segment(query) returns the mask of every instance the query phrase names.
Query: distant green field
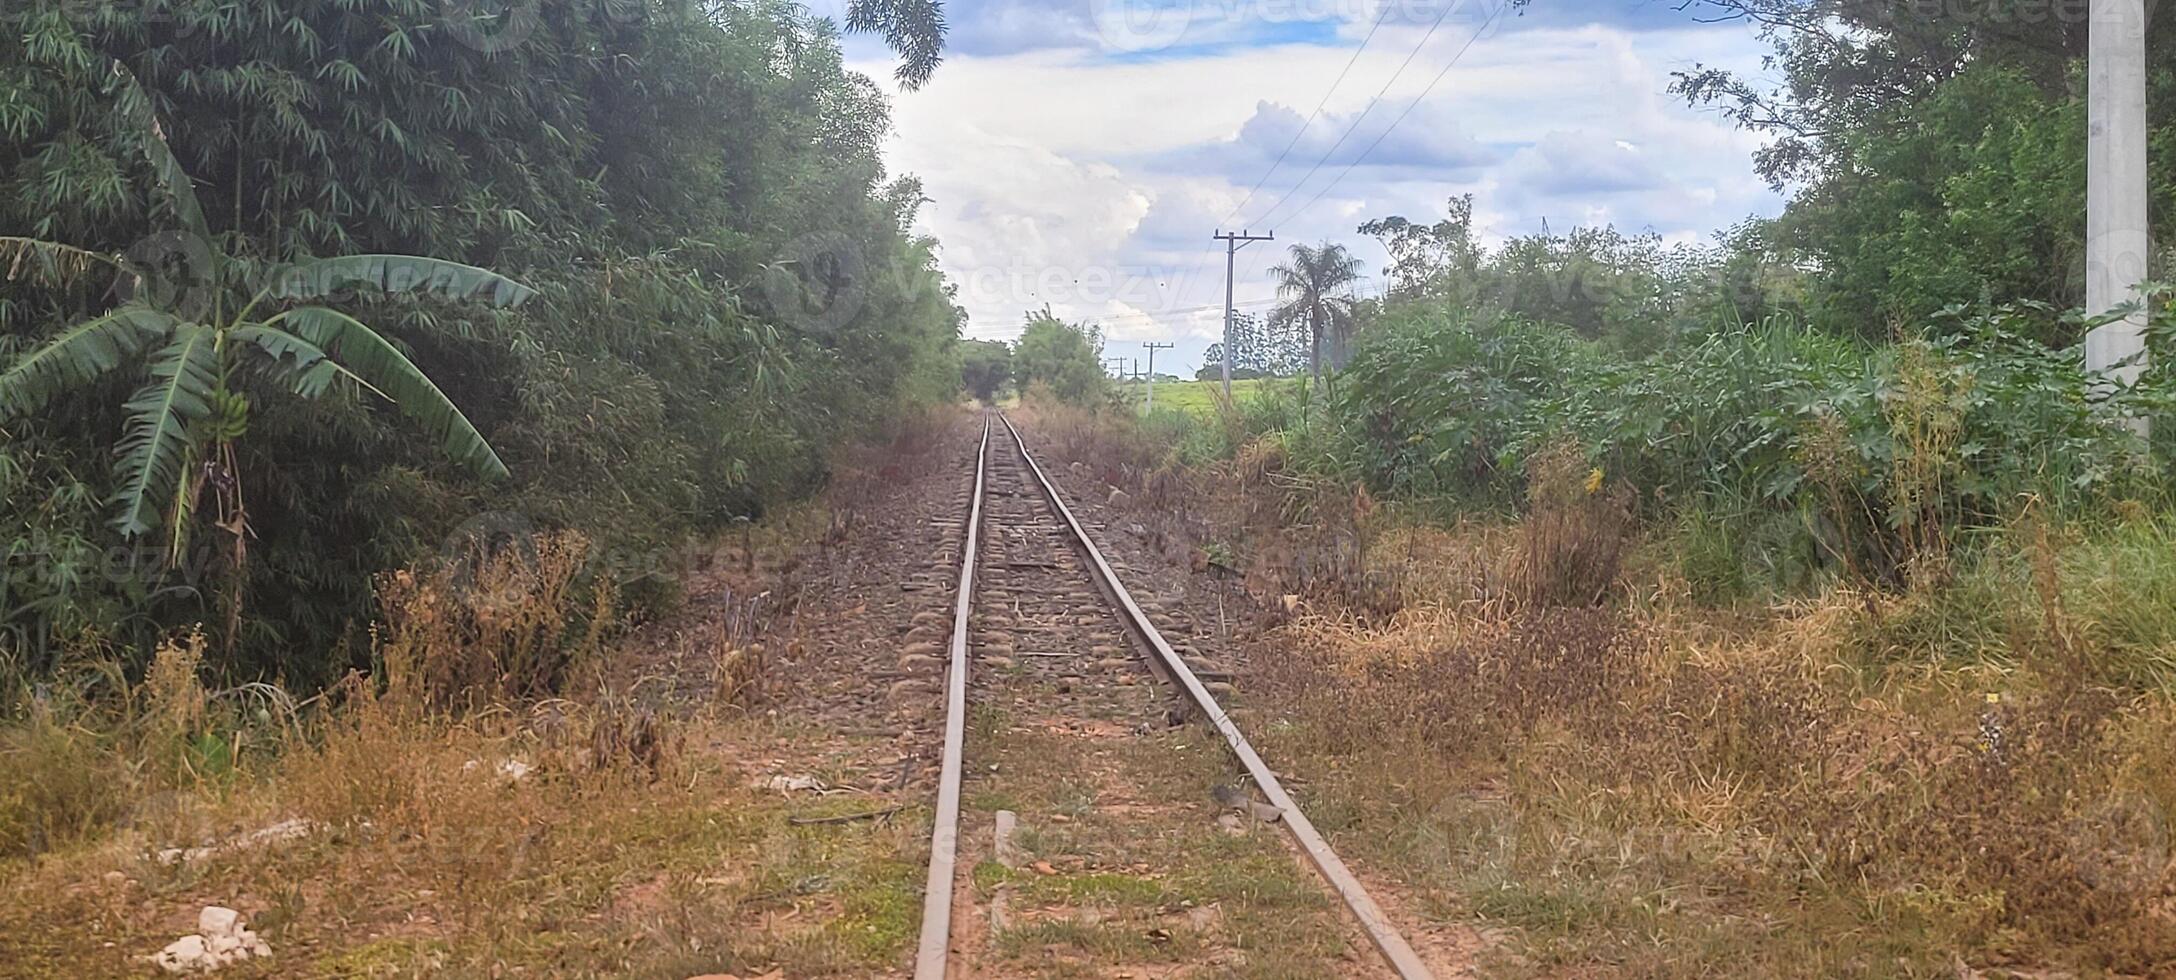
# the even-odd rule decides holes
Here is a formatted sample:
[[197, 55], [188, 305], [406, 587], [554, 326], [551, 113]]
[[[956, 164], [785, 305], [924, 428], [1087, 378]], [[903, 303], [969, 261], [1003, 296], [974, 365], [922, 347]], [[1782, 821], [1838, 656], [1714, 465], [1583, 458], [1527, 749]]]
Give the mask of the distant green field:
[[[1214, 415], [1221, 386], [1221, 381], [1188, 381], [1184, 382], [1160, 382], [1155, 387], [1155, 404], [1159, 409], [1174, 408], [1205, 416]], [[1232, 387], [1234, 400], [1242, 404], [1258, 396], [1266, 385], [1282, 383], [1281, 380], [1256, 380], [1234, 380]], [[1137, 404], [1146, 399], [1146, 385], [1130, 384], [1125, 389]]]

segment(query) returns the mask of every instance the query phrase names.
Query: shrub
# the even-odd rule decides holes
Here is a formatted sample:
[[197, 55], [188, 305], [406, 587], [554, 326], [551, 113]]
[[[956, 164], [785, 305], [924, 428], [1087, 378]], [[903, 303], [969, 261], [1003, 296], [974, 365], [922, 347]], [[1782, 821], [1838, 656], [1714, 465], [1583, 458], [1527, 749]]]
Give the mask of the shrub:
[[383, 576], [379, 590], [384, 617], [378, 645], [388, 695], [395, 703], [466, 714], [500, 700], [519, 702], [559, 693], [577, 665], [599, 653], [604, 638], [615, 626], [615, 592], [609, 580], [581, 579], [589, 542], [577, 533], [564, 533], [471, 541], [457, 561], [421, 566]]

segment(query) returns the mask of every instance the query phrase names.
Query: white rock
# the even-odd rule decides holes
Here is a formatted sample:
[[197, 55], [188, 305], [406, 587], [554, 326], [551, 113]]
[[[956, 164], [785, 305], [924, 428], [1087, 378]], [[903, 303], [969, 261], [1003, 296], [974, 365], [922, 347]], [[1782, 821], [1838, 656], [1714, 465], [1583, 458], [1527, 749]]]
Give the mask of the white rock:
[[499, 773], [515, 781], [519, 781], [525, 778], [535, 770], [533, 766], [519, 759], [507, 759], [500, 764]]
[[198, 930], [206, 939], [233, 938], [240, 929], [241, 919], [239, 911], [230, 908], [218, 906], [207, 906], [199, 913]]
[[154, 962], [162, 969], [170, 973], [186, 973], [208, 968], [206, 963], [207, 952], [203, 938], [195, 934], [181, 938], [170, 944], [153, 957]]
[[153, 963], [166, 972], [175, 974], [209, 972], [242, 960], [271, 955], [269, 945], [241, 922], [240, 912], [221, 906], [207, 906], [199, 914], [200, 933], [182, 937], [149, 958]]

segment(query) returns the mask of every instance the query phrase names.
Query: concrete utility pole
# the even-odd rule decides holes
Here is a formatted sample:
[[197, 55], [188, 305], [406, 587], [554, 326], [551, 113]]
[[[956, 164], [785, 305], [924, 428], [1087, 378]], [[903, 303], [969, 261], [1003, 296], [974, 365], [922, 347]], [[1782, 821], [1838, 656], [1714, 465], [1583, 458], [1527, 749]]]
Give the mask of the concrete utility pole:
[[[2139, 298], [2138, 287], [2149, 275], [2148, 177], [2145, 0], [2091, 0], [2089, 24], [2087, 314], [2098, 317]], [[2126, 385], [2135, 381], [2144, 369], [2146, 313], [2142, 311], [2094, 330], [2086, 339], [2087, 368]]]
[[1152, 342], [1146, 342], [1142, 345], [1148, 350], [1148, 361], [1146, 407], [1147, 411], [1153, 411], [1154, 403], [1154, 387], [1156, 378], [1155, 374], [1154, 361], [1156, 351], [1173, 349], [1175, 345], [1167, 343], [1163, 344]]
[[1232, 399], [1232, 351], [1235, 314], [1234, 292], [1235, 257], [1238, 249], [1255, 242], [1274, 241], [1274, 235], [1254, 236], [1244, 230], [1238, 234], [1218, 233], [1213, 236], [1214, 240], [1225, 241], [1227, 248], [1227, 292], [1225, 308], [1222, 353], [1222, 380], [1224, 396], [1227, 403]]

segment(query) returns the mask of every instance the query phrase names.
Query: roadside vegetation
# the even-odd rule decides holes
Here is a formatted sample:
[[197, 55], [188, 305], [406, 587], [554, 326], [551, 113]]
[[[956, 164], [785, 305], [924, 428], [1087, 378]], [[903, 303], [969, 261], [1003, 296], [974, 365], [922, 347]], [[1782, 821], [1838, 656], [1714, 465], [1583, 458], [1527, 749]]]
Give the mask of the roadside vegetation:
[[[1601, 227], [1483, 242], [1464, 198], [1432, 225], [1390, 217], [1360, 226], [1389, 251], [1387, 297], [1350, 305], [1350, 356], [1324, 384], [1293, 383], [1212, 413], [1086, 416], [1046, 407], [1044, 435], [1180, 525], [1208, 526], [1196, 559], [1239, 571], [1279, 629], [1241, 694], [1265, 751], [1306, 778], [1299, 795], [1339, 846], [1426, 916], [1490, 928], [1489, 970], [1506, 975], [2020, 976], [2164, 974], [2176, 967], [2176, 781], [2176, 550], [2175, 317], [2164, 291], [2148, 289], [2152, 364], [2136, 384], [2110, 387], [2083, 371], [2081, 297], [2083, 107], [2074, 79], [2084, 23], [2029, 41], [1977, 31], [1964, 11], [1895, 20], [1842, 7], [1858, 35], [1785, 5], [1745, 4], [1772, 14], [1789, 83], [1777, 93], [1714, 72], [1688, 75], [1682, 91], [1785, 137], [1760, 163], [1795, 196], [1786, 215], [1684, 246]], [[1874, 49], [1919, 51], [1906, 65], [1855, 57]]]
[[[949, 400], [957, 389], [957, 312], [927, 242], [907, 230], [921, 197], [914, 179], [885, 174], [876, 151], [889, 111], [871, 84], [844, 68], [832, 25], [786, 5], [549, 2], [493, 19], [409, 0], [348, 4], [174, 2], [151, 5], [29, 0], [0, 12], [0, 226], [12, 234], [0, 272], [0, 477], [7, 577], [0, 590], [0, 670], [42, 679], [81, 657], [121, 653], [138, 673], [160, 638], [196, 622], [210, 631], [206, 667], [224, 681], [277, 681], [310, 692], [370, 662], [371, 577], [484, 535], [577, 530], [625, 566], [609, 573], [635, 606], [669, 606], [675, 586], [643, 561], [821, 487], [827, 448], [912, 404]], [[865, 23], [902, 46], [910, 69], [928, 45], [872, 2]], [[389, 265], [371, 255], [429, 256]]]
[[[959, 312], [914, 219], [920, 187], [880, 165], [889, 109], [873, 83], [843, 67], [836, 27], [791, 4], [549, 1], [490, 12], [413, 1], [95, 3], [30, 0], [0, 10], [0, 504], [0, 917], [9, 975], [133, 975], [212, 903], [240, 907], [276, 957], [239, 974], [855, 972], [893, 959], [915, 924], [912, 820], [817, 833], [786, 824], [788, 798], [756, 790], [733, 754], [685, 749], [773, 735], [745, 714], [766, 662], [738, 605], [674, 637], [685, 663], [630, 647], [631, 627], [673, 613], [686, 591], [734, 572], [729, 597], [781, 570], [767, 555], [823, 538], [843, 501], [911, 463], [857, 458], [853, 445], [890, 445], [960, 391]], [[944, 28], [933, 6], [856, 0], [848, 26], [883, 35], [911, 86], [935, 69]], [[788, 913], [817, 903], [834, 913], [798, 922]]]

